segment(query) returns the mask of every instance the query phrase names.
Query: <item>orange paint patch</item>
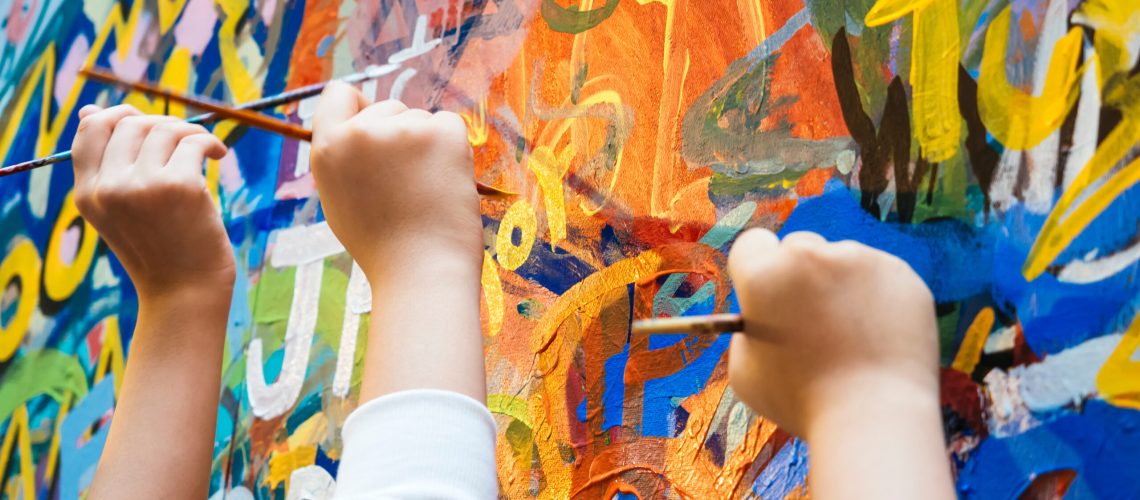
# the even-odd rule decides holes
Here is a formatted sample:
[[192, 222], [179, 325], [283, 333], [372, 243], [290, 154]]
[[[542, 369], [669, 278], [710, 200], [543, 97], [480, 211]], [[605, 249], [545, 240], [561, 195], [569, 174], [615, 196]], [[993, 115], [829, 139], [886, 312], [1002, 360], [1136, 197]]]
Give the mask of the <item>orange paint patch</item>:
[[[317, 0], [306, 3], [302, 24], [293, 47], [293, 51], [289, 66], [291, 70], [285, 87], [290, 89], [322, 82], [331, 77], [332, 67], [332, 58], [327, 54], [319, 55], [327, 37], [335, 36], [338, 26], [338, 11], [340, 7], [340, 0]], [[331, 53], [331, 42], [325, 49]]]
[[795, 187], [796, 194], [801, 198], [817, 196], [821, 195], [827, 182], [834, 177], [835, 170], [830, 168], [814, 169], [809, 171], [799, 179]]

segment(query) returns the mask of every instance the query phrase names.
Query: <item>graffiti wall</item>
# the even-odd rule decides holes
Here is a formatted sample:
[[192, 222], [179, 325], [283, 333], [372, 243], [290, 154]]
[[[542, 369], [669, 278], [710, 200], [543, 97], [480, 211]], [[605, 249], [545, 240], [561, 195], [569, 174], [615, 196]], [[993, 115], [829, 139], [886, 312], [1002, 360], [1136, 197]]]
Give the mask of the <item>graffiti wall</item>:
[[[630, 335], [630, 318], [732, 311], [737, 307], [725, 270], [726, 248], [745, 227], [817, 231], [832, 240], [853, 238], [908, 260], [930, 286], [938, 302], [946, 441], [961, 496], [969, 498], [1140, 497], [1140, 265], [1140, 4], [1129, 0], [140, 0], [0, 0], [0, 158], [10, 163], [69, 148], [82, 104], [127, 102], [150, 112], [186, 116], [191, 110], [85, 81], [76, 71], [91, 64], [110, 68], [124, 80], [151, 79], [176, 89], [237, 104], [338, 76], [369, 72], [368, 96], [458, 112], [467, 118], [480, 181], [521, 193], [517, 199], [482, 201], [485, 238], [482, 315], [501, 490], [505, 497], [805, 497], [807, 445], [748, 411], [726, 386], [726, 336]], [[222, 210], [240, 270], [229, 322], [211, 479], [213, 498], [321, 498], [335, 487], [342, 424], [356, 404], [370, 303], [362, 275], [323, 222], [303, 143], [224, 122], [213, 129], [232, 146], [229, 156], [206, 165], [210, 188]], [[86, 489], [105, 438], [136, 319], [137, 295], [118, 262], [72, 205], [69, 163], [0, 180], [0, 460], [5, 498], [74, 499]], [[296, 123], [309, 124], [315, 99], [270, 111]]]

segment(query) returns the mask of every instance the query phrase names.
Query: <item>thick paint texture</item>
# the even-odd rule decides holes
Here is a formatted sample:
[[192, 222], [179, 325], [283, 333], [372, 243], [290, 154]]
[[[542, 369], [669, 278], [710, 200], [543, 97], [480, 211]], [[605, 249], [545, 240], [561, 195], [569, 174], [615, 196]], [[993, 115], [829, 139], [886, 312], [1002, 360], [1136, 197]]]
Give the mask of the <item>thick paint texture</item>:
[[[82, 104], [128, 102], [153, 112], [168, 111], [162, 102], [89, 83], [75, 71], [89, 64], [110, 67], [123, 79], [151, 78], [179, 91], [240, 103], [332, 78], [365, 72], [378, 76], [361, 86], [370, 99], [402, 98], [410, 105], [455, 111], [467, 118], [479, 181], [521, 194], [512, 200], [485, 200], [482, 317], [501, 491], [504, 498], [802, 498], [810, 494], [808, 446], [747, 409], [726, 386], [727, 337], [629, 334], [631, 319], [737, 311], [725, 264], [732, 240], [748, 226], [860, 241], [904, 258], [930, 286], [938, 303], [946, 438], [962, 498], [1132, 498], [1140, 496], [1140, 298], [1140, 70], [1140, 4], [1130, 0], [955, 1], [847, 0], [0, 0], [0, 160], [7, 164], [69, 148]], [[343, 423], [357, 403], [371, 301], [364, 277], [325, 225], [307, 163], [307, 144], [222, 122], [213, 129], [233, 147], [229, 156], [207, 164], [209, 187], [221, 208], [241, 273], [232, 299], [211, 480], [211, 499], [326, 498], [335, 488]], [[0, 497], [76, 499], [89, 485], [113, 409], [136, 318], [137, 295], [116, 259], [72, 206], [70, 166], [64, 163], [0, 181]], [[299, 124], [311, 125], [314, 99], [268, 111]]]

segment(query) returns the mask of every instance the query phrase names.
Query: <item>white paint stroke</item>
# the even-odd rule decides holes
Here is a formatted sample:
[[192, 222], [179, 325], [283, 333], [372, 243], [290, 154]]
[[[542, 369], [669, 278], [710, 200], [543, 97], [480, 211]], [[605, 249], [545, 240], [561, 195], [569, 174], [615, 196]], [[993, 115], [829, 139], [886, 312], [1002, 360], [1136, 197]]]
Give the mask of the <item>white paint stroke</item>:
[[114, 288], [118, 286], [121, 281], [114, 273], [107, 257], [103, 256], [96, 260], [92, 277], [92, 285], [94, 289]]
[[354, 259], [347, 291], [346, 308], [355, 314], [362, 314], [369, 313], [372, 308], [372, 302], [371, 287], [370, 283], [359, 266]]
[[250, 403], [254, 415], [263, 419], [272, 419], [285, 413], [294, 405], [300, 393], [306, 372], [317, 318], [324, 263], [320, 260], [299, 265], [296, 273], [293, 299], [285, 334], [284, 359], [277, 381], [270, 385], [265, 382], [262, 339], [256, 338], [250, 342], [247, 358], [246, 378]]
[[37, 218], [43, 218], [46, 213], [48, 198], [49, 196], [51, 175], [54, 169], [54, 165], [46, 165], [46, 166], [30, 171], [29, 185], [27, 199], [31, 213]]
[[1122, 338], [1123, 334], [1112, 334], [1088, 340], [1078, 345], [1047, 357], [1041, 362], [1025, 366], [1016, 367], [1010, 370], [1010, 376], [1020, 378], [1020, 393], [1027, 407], [1034, 412], [1045, 412], [1054, 410], [1069, 404], [1077, 404], [1086, 398], [1096, 394], [1096, 376]]
[[1089, 66], [1082, 77], [1075, 124], [1069, 156], [1064, 167], [1063, 180], [1063, 187], [1067, 189], [1079, 173], [1092, 158], [1096, 150], [1098, 139], [1101, 104], [1101, 98], [1097, 67], [1098, 61], [1095, 55], [1095, 49], [1086, 42], [1084, 49], [1084, 57]]
[[322, 260], [345, 252], [345, 248], [336, 237], [325, 221], [307, 226], [299, 226], [277, 231], [275, 243], [270, 262], [272, 266], [276, 268], [297, 266]]
[[442, 43], [442, 39], [427, 40], [428, 19], [426, 15], [420, 15], [417, 20], [410, 46], [391, 55], [388, 60], [388, 64], [400, 64], [429, 52]]
[[1001, 438], [1021, 434], [1039, 425], [1040, 421], [1034, 417], [1022, 398], [1019, 389], [1020, 379], [1009, 375], [1000, 369], [993, 369], [982, 379], [985, 385], [989, 403], [985, 412], [989, 434], [994, 437]]
[[1077, 284], [1085, 284], [1092, 283], [1106, 279], [1120, 272], [1140, 260], [1140, 241], [1125, 249], [1114, 253], [1106, 257], [1096, 259], [1097, 251], [1093, 250], [1082, 260], [1076, 260], [1065, 265], [1058, 274], [1058, 281]]
[[392, 86], [389, 95], [389, 99], [394, 100], [400, 100], [404, 91], [411, 79], [415, 77], [418, 72], [415, 68], [408, 68], [397, 77]]
[[1022, 162], [1023, 151], [1006, 148], [1000, 157], [991, 182], [990, 192], [991, 206], [996, 212], [1003, 212], [1008, 210], [1018, 202], [1014, 195], [1014, 189]]
[[324, 469], [315, 465], [311, 465], [294, 470], [291, 474], [286, 500], [324, 500], [333, 498], [336, 486], [335, 479]]
[[[298, 148], [296, 161], [294, 169], [294, 177], [300, 177], [307, 175], [310, 171], [310, 159], [311, 145], [309, 141], [298, 141]], [[312, 129], [312, 122], [320, 96], [313, 96], [300, 101], [298, 105], [297, 112], [298, 116], [302, 121], [304, 128], [308, 129]]]
[[[1028, 169], [1028, 182], [1023, 194], [1026, 208], [1030, 213], [1045, 214], [1052, 208], [1054, 191], [1059, 160], [1060, 126], [1046, 138], [1026, 152], [1024, 168]], [[1052, 0], [1046, 10], [1038, 39], [1033, 71], [1033, 91], [1036, 96], [1043, 92], [1047, 82], [1053, 48], [1059, 40], [1065, 36], [1068, 30], [1067, 15], [1067, 0]]]
[[1010, 326], [1001, 329], [990, 334], [985, 343], [983, 350], [984, 354], [989, 354], [1012, 350], [1015, 346], [1017, 332], [1016, 327]]
[[208, 500], [254, 500], [254, 497], [251, 491], [247, 488], [243, 486], [238, 486], [228, 491], [220, 489], [210, 496]]
[[[371, 296], [367, 280], [358, 264], [354, 260], [346, 294], [346, 303], [337, 360], [332, 388], [333, 394], [338, 397], [347, 397], [349, 393], [354, 366], [354, 361], [359, 331], [361, 314], [369, 312]], [[359, 303], [365, 293], [368, 297], [369, 305], [367, 309], [363, 310], [358, 309]]]

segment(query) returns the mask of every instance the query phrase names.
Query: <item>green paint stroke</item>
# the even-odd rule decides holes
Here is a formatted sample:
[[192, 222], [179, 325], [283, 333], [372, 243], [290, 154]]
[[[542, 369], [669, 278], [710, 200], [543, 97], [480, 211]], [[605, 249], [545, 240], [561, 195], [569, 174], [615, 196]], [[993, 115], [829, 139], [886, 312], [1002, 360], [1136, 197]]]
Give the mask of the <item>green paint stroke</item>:
[[[328, 259], [325, 263], [321, 287], [315, 336], [318, 341], [330, 347], [334, 352], [339, 349], [341, 333], [346, 306], [346, 295], [349, 277], [346, 273], [335, 265], [335, 259]], [[351, 267], [351, 260], [347, 260], [347, 264]]]
[[[291, 309], [295, 285], [296, 268], [292, 267], [277, 269], [266, 267], [263, 271], [253, 294], [253, 320], [263, 331], [267, 326], [272, 333], [283, 337]], [[343, 322], [348, 275], [335, 265], [335, 260], [326, 260], [322, 279], [318, 311], [318, 317], [315, 333], [318, 341], [335, 349], [339, 346], [340, 332]], [[268, 353], [280, 346], [266, 346]]]
[[256, 323], [264, 324], [287, 320], [289, 316], [294, 286], [296, 267], [275, 268], [264, 266], [258, 284], [251, 289], [253, 293], [251, 298], [253, 319]]
[[553, 31], [565, 33], [576, 34], [590, 30], [600, 24], [611, 16], [619, 4], [621, 0], [607, 0], [606, 5], [596, 9], [581, 12], [576, 6], [562, 7], [553, 0], [543, 0], [541, 8], [541, 14]]
[[0, 386], [0, 421], [7, 420], [20, 405], [40, 395], [46, 395], [61, 403], [69, 394], [75, 396], [74, 401], [80, 401], [88, 392], [86, 376], [82, 367], [76, 358], [54, 349], [46, 349], [30, 353], [15, 361], [5, 374], [4, 382]]
[[506, 394], [491, 394], [487, 396], [487, 402], [488, 408], [491, 412], [508, 416], [520, 422], [528, 427], [533, 427], [530, 421], [527, 402], [523, 399], [518, 397]]

